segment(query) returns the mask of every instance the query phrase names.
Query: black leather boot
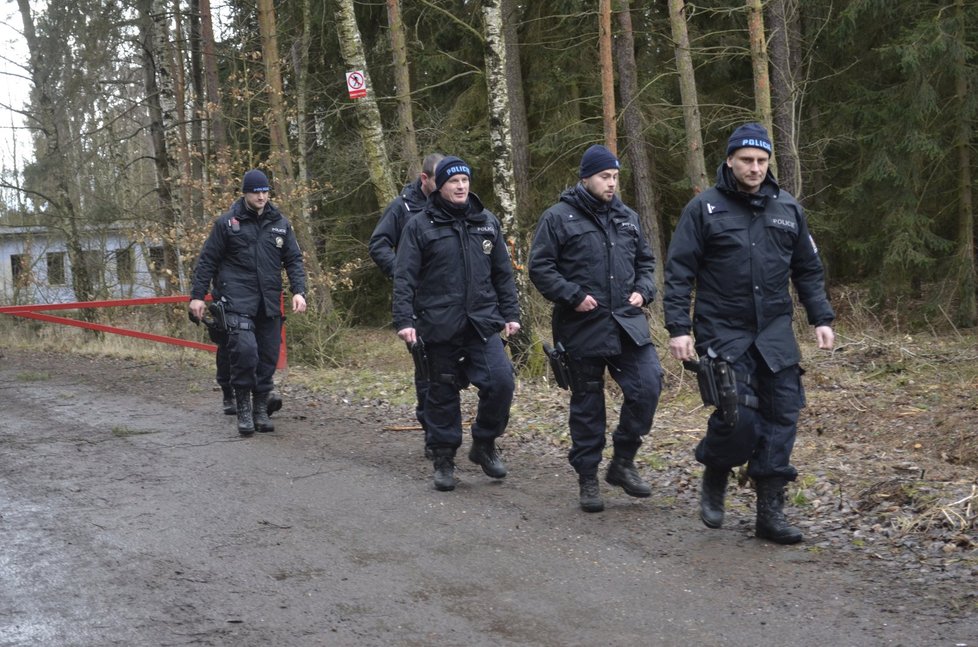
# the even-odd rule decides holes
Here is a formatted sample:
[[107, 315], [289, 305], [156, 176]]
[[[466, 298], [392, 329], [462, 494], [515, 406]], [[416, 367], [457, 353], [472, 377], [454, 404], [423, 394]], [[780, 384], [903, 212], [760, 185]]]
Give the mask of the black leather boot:
[[253, 434], [255, 430], [251, 399], [251, 393], [250, 389], [235, 389], [236, 410], [237, 418], [237, 427], [240, 434], [244, 436], [249, 436]]
[[266, 409], [269, 416], [278, 411], [282, 408], [282, 398], [277, 394], [274, 391], [269, 393], [268, 401]]
[[268, 407], [269, 392], [262, 393], [253, 393], [253, 407], [254, 425], [257, 432], [274, 432], [275, 428], [268, 415]]
[[600, 512], [604, 510], [604, 502], [601, 497], [599, 483], [596, 475], [581, 475], [579, 478], [580, 492], [580, 507], [587, 512]]
[[474, 440], [468, 456], [470, 461], [481, 466], [485, 474], [490, 477], [498, 479], [504, 478], [507, 474], [507, 469], [500, 456], [495, 446], [494, 440], [482, 441]]
[[635, 497], [643, 498], [651, 496], [651, 488], [639, 475], [634, 463], [633, 459], [615, 453], [612, 458], [604, 479], [610, 484], [622, 487], [626, 494]]
[[455, 449], [440, 447], [433, 449], [434, 485], [437, 490], [442, 491], [453, 491], [457, 484], [455, 476], [455, 465], [454, 461]]
[[767, 539], [779, 544], [793, 544], [802, 541], [803, 535], [799, 529], [789, 524], [783, 512], [785, 479], [781, 478], [769, 478], [756, 480], [757, 510], [755, 533], [758, 538]]
[[222, 407], [224, 415], [236, 415], [236, 408], [234, 392], [231, 387], [222, 385], [221, 387], [222, 391]]
[[723, 522], [725, 510], [724, 502], [729, 473], [729, 470], [706, 467], [703, 473], [700, 496], [700, 518], [708, 528], [720, 528]]

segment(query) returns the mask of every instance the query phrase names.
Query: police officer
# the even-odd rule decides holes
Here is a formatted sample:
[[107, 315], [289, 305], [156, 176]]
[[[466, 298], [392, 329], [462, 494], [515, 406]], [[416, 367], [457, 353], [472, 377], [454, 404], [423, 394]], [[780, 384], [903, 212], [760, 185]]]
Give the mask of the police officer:
[[624, 398], [617, 427], [612, 435], [613, 455], [604, 479], [634, 497], [650, 497], [651, 488], [640, 476], [634, 464], [635, 455], [651, 427], [661, 391], [662, 368], [654, 348], [644, 308], [655, 297], [654, 257], [641, 229], [637, 214], [616, 196], [620, 162], [605, 146], [595, 145], [588, 148], [581, 159], [578, 184], [564, 191], [559, 200], [542, 215], [530, 250], [529, 277], [543, 296], [554, 303], [552, 318], [553, 338], [565, 347], [572, 377], [569, 422], [572, 445], [568, 459], [578, 475], [581, 508], [589, 513], [604, 510], [597, 475], [606, 441], [605, 368], [620, 387]]
[[[832, 349], [834, 313], [825, 294], [823, 268], [800, 204], [780, 188], [768, 167], [773, 148], [765, 127], [754, 122], [737, 127], [728, 140], [726, 161], [719, 166], [715, 186], [697, 195], [686, 205], [671, 241], [665, 272], [664, 310], [672, 357], [685, 361], [711, 353], [734, 368], [740, 396], [735, 425], [729, 425], [717, 411], [710, 416], [706, 434], [696, 448], [695, 458], [705, 466], [701, 488], [700, 517], [709, 528], [720, 528], [724, 515], [724, 497], [730, 469], [746, 462], [756, 488], [756, 536], [786, 545], [803, 540], [801, 531], [787, 522], [783, 512], [785, 484], [795, 479], [798, 471], [790, 463], [800, 409], [805, 405], [801, 381], [800, 352], [792, 330], [793, 301], [788, 287], [791, 279], [821, 349]], [[695, 288], [694, 318], [689, 312]]]
[[459, 390], [470, 382], [478, 388], [479, 402], [476, 417], [471, 429], [472, 443], [468, 458], [492, 478], [505, 478], [507, 471], [495, 443], [507, 427], [515, 384], [512, 365], [504, 350], [499, 331], [512, 335], [520, 331], [519, 307], [510, 258], [499, 221], [469, 189], [472, 170], [461, 158], [449, 156], [437, 163], [434, 188], [421, 214], [410, 220], [404, 228], [397, 251], [394, 274], [393, 319], [398, 337], [409, 345], [421, 338], [425, 345], [430, 378], [423, 413], [433, 457], [435, 489], [451, 491], [456, 485], [454, 457], [463, 440]]
[[305, 312], [305, 275], [302, 257], [290, 223], [269, 200], [270, 185], [264, 173], [254, 168], [243, 175], [242, 196], [231, 207], [229, 211], [216, 220], [198, 258], [193, 280], [189, 310], [194, 317], [203, 318], [205, 309], [204, 298], [212, 282], [225, 300], [228, 326], [227, 349], [230, 362], [230, 382], [235, 394], [238, 432], [246, 436], [258, 431], [267, 432], [275, 430], [268, 416], [268, 401], [280, 348], [282, 320], [280, 305], [282, 290], [281, 269], [285, 268], [293, 294], [292, 307], [294, 312]]
[[[439, 153], [431, 153], [424, 158], [420, 175], [415, 181], [404, 187], [400, 195], [388, 204], [373, 232], [368, 244], [369, 255], [385, 275], [392, 279], [397, 249], [403, 229], [407, 221], [423, 209], [429, 196], [435, 189], [435, 167], [445, 157]], [[421, 368], [415, 365], [416, 417], [420, 424], [425, 427], [423, 409], [427, 388], [427, 382], [423, 377]], [[426, 431], [425, 436], [425, 456], [431, 459], [431, 450]]]
[[[231, 382], [231, 371], [230, 352], [228, 346], [228, 331], [215, 322], [206, 327], [209, 338], [216, 346], [215, 360], [216, 366], [215, 378], [222, 391], [222, 410], [225, 415], [236, 415], [236, 406], [234, 392]], [[282, 408], [282, 400], [273, 391], [269, 395], [267, 409], [269, 416]], [[220, 293], [212, 287], [211, 294], [214, 300], [220, 300]]]

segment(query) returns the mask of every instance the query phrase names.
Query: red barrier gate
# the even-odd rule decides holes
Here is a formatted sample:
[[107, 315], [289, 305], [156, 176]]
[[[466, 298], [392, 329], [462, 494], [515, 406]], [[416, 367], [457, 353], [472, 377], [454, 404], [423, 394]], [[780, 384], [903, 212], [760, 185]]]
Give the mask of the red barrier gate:
[[[157, 297], [51, 304], [34, 304], [10, 306], [0, 306], [0, 314], [4, 314], [99, 331], [212, 352], [216, 352], [216, 346], [188, 340], [101, 324], [82, 321], [66, 317], [44, 314], [39, 311], [64, 310], [73, 310], [91, 308], [168, 304], [173, 303], [187, 303], [189, 297], [178, 295], [167, 297]], [[283, 325], [281, 348], [276, 368], [282, 369], [287, 366], [287, 356], [285, 340], [285, 330]]]

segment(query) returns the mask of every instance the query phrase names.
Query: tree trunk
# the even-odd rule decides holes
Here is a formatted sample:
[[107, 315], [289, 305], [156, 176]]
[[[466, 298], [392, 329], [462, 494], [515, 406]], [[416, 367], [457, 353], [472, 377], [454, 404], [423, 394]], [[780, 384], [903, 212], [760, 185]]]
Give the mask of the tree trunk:
[[378, 206], [382, 208], [397, 196], [398, 190], [392, 175], [382, 127], [382, 123], [366, 61], [361, 37], [355, 16], [353, 0], [337, 0], [336, 21], [341, 54], [348, 71], [358, 70], [362, 72], [367, 90], [367, 97], [355, 100], [359, 131], [366, 153], [368, 169]]
[[621, 0], [618, 14], [619, 34], [617, 40], [617, 57], [620, 95], [622, 104], [622, 119], [625, 133], [624, 150], [630, 165], [635, 198], [635, 205], [647, 240], [656, 257], [655, 266], [655, 278], [659, 296], [663, 294], [663, 259], [659, 221], [654, 192], [650, 162], [644, 139], [645, 121], [640, 108], [633, 30], [629, 0]]
[[190, 73], [193, 90], [193, 113], [191, 121], [191, 139], [192, 151], [191, 162], [192, 196], [191, 204], [194, 221], [202, 224], [206, 223], [205, 203], [209, 193], [204, 186], [204, 161], [206, 153], [203, 138], [203, 120], [206, 114], [205, 101], [205, 89], [203, 71], [202, 42], [200, 12], [192, 9], [189, 13], [190, 21]]
[[[529, 212], [531, 201], [530, 174], [529, 130], [525, 100], [518, 33], [521, 9], [516, 0], [502, 0], [501, 6], [503, 17], [503, 38], [505, 42], [507, 91], [509, 95], [510, 119], [510, 129], [513, 153], [512, 163], [515, 182], [516, 221], [521, 231], [532, 232], [535, 215]], [[522, 247], [530, 242], [526, 241], [518, 241], [517, 246]]]
[[181, 187], [181, 196], [180, 200], [183, 205], [192, 205], [191, 159], [189, 138], [187, 129], [189, 122], [186, 110], [187, 85], [186, 84], [183, 21], [182, 13], [180, 9], [180, 0], [172, 0], [175, 27], [174, 38], [170, 48], [172, 53], [171, 66], [174, 72], [174, 93], [177, 123], [175, 123], [179, 146], [178, 151], [180, 163], [176, 184]]
[[[76, 300], [82, 301], [92, 300], [94, 296], [93, 283], [83, 258], [79, 225], [77, 192], [72, 192], [71, 183], [76, 171], [68, 161], [68, 148], [71, 140], [68, 130], [69, 119], [62, 101], [62, 94], [57, 82], [60, 71], [49, 69], [40, 41], [37, 36], [29, 0], [17, 0], [24, 28], [24, 37], [28, 47], [30, 76], [33, 84], [32, 93], [33, 118], [38, 122], [38, 161], [45, 163], [49, 171], [49, 181], [53, 189], [47, 205], [50, 209], [50, 215], [64, 233], [72, 277], [72, 286]], [[98, 320], [97, 309], [84, 309], [81, 313], [82, 319], [93, 322]]]
[[604, 134], [605, 146], [613, 153], [617, 155], [617, 134], [616, 111], [614, 88], [614, 72], [612, 56], [611, 0], [599, 0], [599, 46], [601, 77]]
[[[230, 179], [230, 159], [222, 106], [214, 39], [210, 0], [199, 0], [201, 40], [206, 86], [207, 110], [206, 110], [209, 128], [211, 151], [216, 162], [217, 171], [215, 181], [220, 186], [226, 186]], [[205, 194], [205, 201], [210, 202], [209, 196]]]
[[955, 0], [956, 35], [957, 45], [954, 61], [955, 75], [955, 100], [959, 107], [956, 112], [958, 120], [955, 145], [959, 168], [958, 186], [959, 218], [958, 247], [959, 264], [957, 324], [966, 327], [973, 327], [978, 319], [978, 309], [976, 305], [975, 255], [973, 185], [971, 148], [973, 112], [969, 100], [969, 72], [967, 54], [965, 22], [965, 0]]
[[778, 164], [778, 178], [780, 186], [798, 199], [802, 199], [802, 180], [800, 166], [797, 114], [797, 105], [800, 92], [797, 82], [794, 46], [798, 44], [792, 36], [796, 31], [799, 18], [797, 0], [770, 0], [767, 6], [767, 21], [769, 33], [769, 43], [772, 107], [772, 132]]
[[328, 312], [331, 306], [331, 300], [326, 290], [319, 291], [319, 279], [322, 273], [317, 254], [317, 247], [309, 217], [296, 182], [292, 153], [289, 145], [283, 82], [278, 47], [276, 16], [274, 10], [273, 0], [258, 0], [258, 24], [261, 37], [266, 89], [269, 106], [266, 117], [270, 146], [270, 163], [275, 172], [275, 181], [279, 190], [278, 201], [284, 212], [291, 220], [298, 244], [304, 252], [304, 263], [310, 286], [315, 288], [312, 295], [315, 311]]
[[[140, 40], [145, 96], [150, 121], [149, 126], [157, 184], [157, 212], [152, 220], [163, 225], [160, 232], [164, 253], [164, 265], [163, 272], [166, 294], [170, 295], [182, 293], [179, 275], [178, 250], [174, 244], [179, 228], [179, 208], [174, 200], [171, 180], [172, 166], [166, 136], [166, 126], [167, 116], [163, 107], [163, 94], [157, 78], [163, 71], [158, 66], [164, 55], [160, 48], [161, 37], [158, 22], [166, 15], [159, 10], [158, 0], [139, 0], [138, 7], [140, 26]], [[173, 103], [167, 100], [168, 107]]]
[[526, 300], [530, 293], [528, 275], [525, 269], [524, 246], [515, 243], [524, 239], [516, 218], [516, 187], [512, 169], [513, 149], [511, 135], [505, 40], [504, 36], [501, 0], [483, 0], [482, 6], [485, 23], [485, 49], [487, 94], [489, 98], [489, 120], [494, 191], [499, 203], [498, 213], [509, 245], [520, 302], [521, 317], [524, 327], [517, 339], [513, 340], [512, 354], [518, 366], [525, 364], [530, 346], [531, 335]]
[[687, 170], [693, 192], [697, 194], [710, 186], [706, 172], [703, 150], [700, 115], [695, 77], [685, 14], [684, 0], [669, 0], [670, 21], [675, 45], [675, 54], [678, 73], [686, 134]]
[[387, 0], [387, 8], [391, 43], [393, 55], [393, 66], [401, 141], [402, 159], [406, 166], [408, 178], [415, 178], [421, 173], [421, 163], [414, 124], [411, 93], [410, 70], [408, 64], [406, 41], [401, 14], [401, 0]]
[[[771, 94], [770, 79], [768, 69], [768, 58], [761, 0], [746, 0], [748, 12], [748, 26], [754, 85], [755, 107], [755, 113], [758, 120], [770, 133], [772, 129], [771, 116]], [[772, 171], [774, 162], [772, 158]]]

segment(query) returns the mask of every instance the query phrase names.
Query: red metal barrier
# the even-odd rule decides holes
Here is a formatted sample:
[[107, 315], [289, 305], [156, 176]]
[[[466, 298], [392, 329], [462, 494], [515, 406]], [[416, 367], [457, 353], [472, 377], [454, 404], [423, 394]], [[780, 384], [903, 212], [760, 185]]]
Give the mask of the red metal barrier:
[[[4, 314], [99, 331], [212, 352], [216, 351], [217, 346], [178, 338], [83, 321], [61, 316], [42, 314], [38, 311], [75, 310], [79, 309], [113, 307], [187, 303], [189, 297], [179, 295], [167, 297], [158, 297], [50, 304], [34, 304], [10, 306], [0, 306], [0, 314]], [[285, 330], [283, 325], [281, 348], [276, 368], [282, 369], [287, 366], [287, 356], [285, 340]], [[284, 314], [284, 296], [281, 306]]]

